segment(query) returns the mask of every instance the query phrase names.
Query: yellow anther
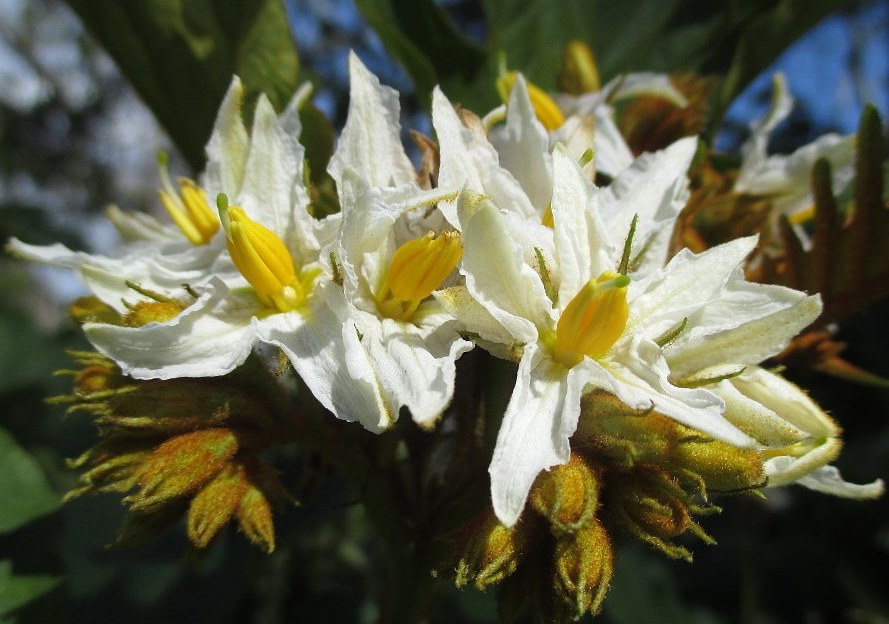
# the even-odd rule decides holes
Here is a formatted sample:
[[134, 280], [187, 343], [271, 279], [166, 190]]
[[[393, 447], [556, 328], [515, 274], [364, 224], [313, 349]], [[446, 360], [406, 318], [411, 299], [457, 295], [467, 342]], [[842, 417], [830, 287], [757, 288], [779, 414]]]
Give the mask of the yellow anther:
[[[544, 91], [532, 83], [527, 83], [529, 96], [537, 117], [547, 130], [552, 131], [562, 126], [565, 121], [563, 113], [553, 99]], [[508, 102], [510, 93], [517, 76], [517, 72], [505, 72], [497, 78], [496, 84], [498, 92], [504, 103]]]
[[626, 276], [606, 271], [595, 280], [587, 283], [569, 303], [563, 311], [557, 324], [552, 352], [555, 359], [570, 367], [579, 363], [586, 356], [596, 359], [603, 357], [623, 333], [628, 317], [628, 308], [626, 296], [626, 288], [630, 280]]
[[227, 248], [234, 264], [255, 290], [259, 299], [269, 307], [284, 312], [297, 308], [305, 302], [308, 290], [311, 286], [311, 276], [307, 284], [298, 276], [290, 253], [279, 237], [267, 228], [249, 218], [240, 206], [227, 206], [227, 201], [220, 200], [219, 205], [220, 216], [225, 228]]
[[208, 243], [219, 229], [219, 221], [208, 203], [205, 192], [192, 180], [182, 177], [178, 179], [180, 191], [177, 192], [170, 179], [167, 169], [167, 160], [166, 155], [162, 153], [158, 159], [159, 173], [162, 187], [159, 193], [161, 201], [173, 221], [193, 245], [204, 245]]
[[438, 235], [430, 231], [425, 235], [401, 245], [392, 257], [383, 285], [376, 295], [377, 307], [383, 315], [400, 320], [409, 320], [423, 300], [430, 296], [454, 270], [462, 257], [463, 247], [458, 231], [449, 231]]
[[551, 204], [548, 204], [546, 208], [542, 217], [541, 223], [545, 226], [550, 228], [554, 228], [554, 217]]
[[602, 87], [595, 57], [589, 47], [582, 41], [574, 40], [567, 43], [564, 50], [561, 68], [557, 80], [558, 90], [574, 95], [580, 95], [591, 92], [598, 92]]
[[789, 216], [790, 223], [794, 225], [801, 225], [813, 219], [815, 215], [815, 208], [813, 204], [805, 209], [797, 212]]

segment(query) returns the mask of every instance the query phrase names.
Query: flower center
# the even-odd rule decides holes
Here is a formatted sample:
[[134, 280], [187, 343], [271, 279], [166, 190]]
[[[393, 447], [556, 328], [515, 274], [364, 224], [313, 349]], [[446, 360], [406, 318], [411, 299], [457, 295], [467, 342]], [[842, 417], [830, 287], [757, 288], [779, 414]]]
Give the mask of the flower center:
[[226, 235], [227, 248], [234, 264], [255, 290], [259, 299], [264, 305], [282, 312], [294, 310], [305, 303], [316, 272], [303, 272], [298, 276], [291, 255], [284, 243], [275, 233], [248, 217], [241, 206], [228, 206], [223, 194], [219, 197], [219, 212]]
[[184, 177], [178, 178], [179, 189], [178, 193], [173, 185], [167, 170], [167, 155], [162, 152], [158, 158], [158, 165], [162, 188], [159, 192], [161, 201], [173, 221], [193, 245], [207, 245], [219, 228], [220, 223], [207, 201], [205, 192], [193, 181]]
[[463, 247], [458, 231], [448, 231], [437, 235], [430, 231], [426, 235], [403, 244], [398, 248], [393, 256], [386, 274], [384, 283], [375, 296], [380, 313], [390, 318], [406, 321], [411, 318], [422, 301], [438, 288], [459, 263], [463, 252]]
[[[560, 108], [547, 93], [528, 81], [527, 86], [530, 99], [538, 119], [548, 131], [555, 130], [564, 124], [565, 118]], [[510, 92], [516, 79], [517, 73], [513, 71], [504, 73], [497, 78], [496, 85], [499, 94], [504, 103], [508, 101]]]
[[626, 297], [626, 289], [630, 281], [627, 276], [610, 272], [603, 272], [598, 278], [587, 283], [568, 304], [563, 311], [557, 324], [554, 338], [551, 348], [554, 359], [569, 367], [575, 366], [586, 356], [595, 359], [603, 357], [623, 333], [628, 317], [628, 307]]

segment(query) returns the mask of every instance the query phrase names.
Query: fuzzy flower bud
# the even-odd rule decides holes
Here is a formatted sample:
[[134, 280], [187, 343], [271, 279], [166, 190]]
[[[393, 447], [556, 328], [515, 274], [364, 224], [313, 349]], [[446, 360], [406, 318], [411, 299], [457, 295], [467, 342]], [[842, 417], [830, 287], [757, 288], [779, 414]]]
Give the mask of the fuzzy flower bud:
[[557, 542], [554, 555], [555, 572], [554, 589], [570, 609], [573, 619], [577, 619], [588, 613], [597, 614], [600, 610], [613, 574], [614, 556], [611, 540], [603, 525], [594, 519], [574, 534], [564, 537]]
[[599, 491], [599, 478], [598, 471], [590, 465], [580, 454], [572, 453], [568, 462], [540, 474], [531, 490], [529, 499], [534, 509], [549, 520], [553, 531], [557, 534], [576, 531], [587, 524], [593, 517], [598, 503]]
[[457, 566], [456, 586], [461, 587], [471, 583], [478, 589], [483, 589], [489, 585], [497, 583], [515, 571], [523, 555], [529, 540], [531, 531], [529, 521], [521, 520], [510, 529], [498, 521], [492, 510], [488, 510], [483, 516], [476, 521], [470, 531], [470, 536]]

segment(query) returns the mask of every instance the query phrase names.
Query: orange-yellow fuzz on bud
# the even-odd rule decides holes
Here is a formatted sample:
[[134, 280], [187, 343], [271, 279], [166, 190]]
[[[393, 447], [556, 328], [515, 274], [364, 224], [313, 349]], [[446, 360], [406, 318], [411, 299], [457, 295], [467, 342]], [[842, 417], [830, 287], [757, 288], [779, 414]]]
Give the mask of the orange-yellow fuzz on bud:
[[594, 515], [598, 501], [599, 489], [597, 472], [580, 454], [572, 453], [567, 463], [541, 473], [536, 479], [529, 496], [531, 504], [536, 511], [548, 519], [554, 533], [559, 534], [575, 531], [586, 524]]
[[[547, 93], [532, 83], [527, 82], [528, 91], [532, 106], [538, 119], [548, 131], [556, 130], [564, 124], [565, 118], [560, 108]], [[510, 93], [517, 77], [517, 73], [513, 71], [503, 73], [497, 78], [496, 85], [499, 95], [504, 103], [508, 102]]]
[[193, 245], [204, 245], [208, 243], [219, 229], [220, 223], [208, 202], [204, 190], [191, 180], [183, 177], [179, 177], [179, 193], [174, 187], [167, 171], [167, 157], [165, 153], [161, 152], [158, 157], [158, 165], [162, 188], [159, 192], [161, 201], [173, 221]]
[[627, 276], [605, 271], [596, 280], [586, 283], [564, 309], [557, 324], [552, 351], [554, 359], [569, 367], [575, 366], [586, 356], [596, 359], [603, 357], [623, 333], [628, 317], [628, 307], [626, 297], [626, 288], [630, 281]]
[[458, 564], [455, 583], [459, 588], [471, 583], [479, 590], [501, 581], [515, 571], [528, 543], [531, 534], [529, 522], [522, 518], [514, 527], [507, 527], [499, 522], [491, 509], [474, 522], [468, 532], [469, 536]]
[[240, 206], [229, 206], [225, 194], [220, 194], [218, 201], [220, 217], [226, 233], [227, 248], [234, 264], [255, 290], [260, 301], [267, 306], [281, 312], [286, 312], [300, 307], [306, 301], [308, 284], [303, 283], [298, 277], [291, 254], [281, 239], [272, 231], [248, 217]]
[[425, 235], [401, 245], [394, 253], [385, 276], [385, 282], [375, 296], [380, 314], [395, 319], [405, 321], [410, 319], [422, 301], [432, 294], [454, 270], [462, 257], [463, 247], [458, 231], [448, 231], [438, 234], [430, 231]]
[[562, 64], [557, 80], [557, 84], [560, 91], [574, 95], [581, 95], [585, 93], [600, 91], [601, 87], [600, 77], [594, 55], [588, 46], [582, 41], [574, 40], [568, 42], [564, 49]]
[[587, 613], [595, 614], [599, 612], [613, 575], [614, 555], [610, 537], [601, 523], [594, 519], [573, 535], [565, 536], [557, 542], [554, 555], [555, 576], [554, 580], [555, 588], [572, 613], [572, 619], [578, 619]]
[[238, 464], [229, 464], [198, 492], [191, 502], [187, 517], [187, 531], [189, 539], [194, 545], [200, 548], [206, 547], [224, 525], [228, 523], [237, 510], [249, 484], [245, 477], [243, 467]]

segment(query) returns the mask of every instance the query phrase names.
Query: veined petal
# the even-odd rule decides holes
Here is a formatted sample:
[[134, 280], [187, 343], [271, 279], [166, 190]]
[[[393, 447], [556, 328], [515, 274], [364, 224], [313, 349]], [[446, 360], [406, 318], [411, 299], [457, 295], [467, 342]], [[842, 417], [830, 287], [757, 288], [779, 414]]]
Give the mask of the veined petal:
[[686, 173], [697, 148], [697, 138], [689, 137], [677, 141], [665, 149], [657, 152], [643, 154], [617, 176], [615, 180], [601, 192], [599, 198], [601, 215], [611, 239], [615, 241], [625, 240], [634, 216], [639, 215], [634, 240], [634, 254], [647, 245], [644, 264], [653, 268], [663, 266], [674, 220], [684, 206], [688, 198]]
[[675, 386], [670, 380], [670, 369], [656, 344], [637, 336], [628, 344], [624, 343], [619, 350], [601, 361], [601, 365], [613, 379], [608, 387], [603, 384], [598, 386], [613, 393], [626, 404], [637, 409], [646, 409], [651, 407], [680, 423], [737, 447], [750, 447], [755, 445], [755, 441], [723, 417], [724, 405], [720, 398], [708, 390], [701, 388], [683, 388]]
[[507, 348], [514, 339], [513, 335], [480, 303], [473, 297], [465, 286], [455, 286], [435, 291], [433, 296], [449, 315], [459, 321], [465, 331], [478, 335], [481, 341], [477, 340], [480, 346], [490, 351], [496, 356], [508, 359]]
[[748, 180], [756, 177], [755, 172], [761, 169], [767, 157], [767, 152], [769, 137], [774, 128], [790, 115], [794, 104], [794, 100], [788, 91], [785, 76], [777, 72], [773, 77], [773, 85], [771, 106], [766, 116], [750, 124], [751, 136], [741, 147], [742, 163], [738, 175], [738, 180]]
[[[243, 183], [237, 196], [241, 205], [250, 217], [270, 230], [285, 242], [292, 250], [294, 246], [291, 237], [301, 231], [303, 227], [296, 227], [295, 220], [298, 213], [305, 213], [309, 198], [302, 184], [304, 150], [295, 137], [287, 135], [279, 124], [277, 115], [266, 97], [262, 94], [257, 101], [250, 141], [249, 153], [245, 166]], [[300, 264], [305, 263], [306, 259], [301, 257], [295, 260]], [[298, 247], [305, 248], [305, 242]]]
[[[489, 142], [464, 126], [450, 102], [437, 86], [433, 92], [433, 107], [432, 112], [433, 124], [439, 141], [441, 161], [439, 175], [439, 186], [453, 188], [466, 188], [487, 195], [502, 209], [518, 213], [524, 217], [539, 220], [540, 216], [517, 181], [510, 172], [500, 166], [497, 152]], [[460, 227], [455, 202], [445, 202], [439, 208], [453, 227]]]
[[358, 313], [355, 323], [361, 334], [360, 342], [373, 363], [383, 394], [388, 397], [387, 403], [392, 404], [394, 414], [403, 406], [408, 407], [415, 422], [423, 426], [431, 426], [449, 404], [453, 396], [455, 377], [455, 361], [464, 353], [472, 348], [474, 344], [459, 338], [454, 322], [430, 328], [422, 328], [410, 323], [402, 322], [365, 313]]
[[377, 433], [389, 428], [398, 416], [384, 400], [374, 366], [360, 342], [358, 331], [351, 317], [350, 309], [340, 288], [335, 284], [329, 282], [316, 288], [315, 296], [311, 301], [311, 310], [304, 315], [290, 314], [274, 315], [263, 320], [258, 330], [262, 341], [279, 346], [287, 355], [296, 371], [322, 405], [341, 420], [359, 422], [368, 430]]
[[536, 342], [538, 333], [536, 327], [547, 327], [551, 322], [550, 310], [551, 306], [540, 277], [533, 269], [524, 262], [522, 254], [509, 235], [502, 216], [495, 205], [484, 199], [470, 215], [461, 215], [463, 230], [464, 251], [462, 272], [465, 276], [468, 290], [519, 342], [526, 343]]
[[403, 148], [400, 135], [398, 91], [385, 86], [363, 65], [354, 52], [350, 52], [349, 59], [350, 83], [350, 100], [347, 120], [328, 168], [338, 187], [342, 181], [343, 170], [348, 166], [353, 167], [375, 187], [382, 187], [415, 182], [414, 170]]
[[549, 359], [534, 343], [526, 348], [519, 366], [515, 387], [502, 422], [490, 468], [492, 501], [497, 518], [508, 527], [514, 525], [523, 510], [532, 484], [539, 473], [553, 466], [567, 462], [570, 450], [569, 439], [576, 429], [580, 411], [580, 397], [587, 378], [585, 367], [579, 366], [569, 370]]
[[[796, 303], [783, 307], [766, 315], [741, 322], [738, 326], [696, 338], [668, 350], [668, 358], [675, 375], [680, 376], [691, 374], [719, 364], [732, 363], [743, 365], [756, 364], [780, 352], [794, 336], [820, 316], [822, 307], [819, 295], [805, 297], [801, 296]], [[740, 310], [736, 313], [739, 320], [743, 317], [744, 311]]]
[[595, 120], [594, 143], [593, 147], [594, 153], [594, 162], [596, 171], [612, 177], [616, 176], [630, 165], [633, 161], [633, 154], [622, 135], [614, 120], [614, 113], [611, 107], [603, 103], [596, 107], [591, 112]]
[[745, 259], [756, 245], [756, 237], [747, 237], [729, 242], [710, 249], [700, 254], [695, 254], [686, 249], [681, 250], [665, 267], [631, 283], [629, 289], [630, 317], [627, 324], [627, 333], [646, 335], [650, 339], [654, 339], [673, 328], [682, 319], [690, 316], [719, 298], [728, 280], [735, 276], [740, 279], [739, 270]]
[[506, 123], [503, 128], [495, 128], [491, 134], [491, 142], [499, 153], [500, 164], [514, 176], [526, 193], [531, 203], [541, 215], [550, 202], [552, 190], [552, 166], [550, 160], [548, 147], [549, 143], [547, 132], [538, 120], [529, 95], [527, 83], [520, 73], [516, 78], [510, 93]]
[[168, 379], [182, 377], [201, 377], [220, 376], [230, 372], [246, 360], [256, 339], [257, 322], [254, 315], [256, 306], [247, 301], [232, 300], [226, 286], [219, 280], [214, 278], [203, 295], [193, 304], [172, 320], [164, 323], [150, 323], [141, 327], [125, 327], [87, 322], [83, 327], [86, 336], [99, 352], [115, 361], [126, 375], [139, 379]]
[[201, 185], [207, 192], [209, 197], [215, 198], [218, 193], [225, 193], [232, 197], [236, 197], [242, 183], [249, 142], [249, 138], [242, 120], [243, 85], [237, 76], [233, 76], [232, 80], [218, 111], [213, 130], [206, 147], [207, 163]]
[[118, 206], [111, 204], [105, 211], [106, 216], [113, 225], [123, 240], [130, 242], [136, 242], [147, 241], [152, 243], [161, 244], [182, 241], [182, 234], [180, 230], [171, 224], [162, 222], [147, 213], [121, 210]]
[[612, 255], [612, 246], [599, 215], [596, 201], [596, 190], [580, 169], [579, 165], [569, 156], [561, 145], [557, 145], [553, 152], [553, 176], [554, 184], [552, 202], [553, 227], [559, 278], [559, 304], [565, 306], [585, 284], [607, 270], [613, 270]]

